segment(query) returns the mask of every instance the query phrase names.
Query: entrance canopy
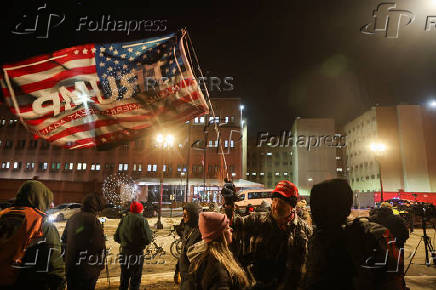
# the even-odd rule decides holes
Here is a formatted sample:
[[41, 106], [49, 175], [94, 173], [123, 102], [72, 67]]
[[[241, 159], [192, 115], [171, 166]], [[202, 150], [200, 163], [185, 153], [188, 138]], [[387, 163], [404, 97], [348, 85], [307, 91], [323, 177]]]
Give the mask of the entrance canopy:
[[[189, 186], [204, 186], [202, 185], [211, 186], [223, 186], [224, 184], [223, 180], [215, 179], [211, 179], [189, 178]], [[265, 185], [242, 179], [234, 180], [235, 187], [242, 189], [254, 189], [256, 188], [263, 189]], [[137, 184], [141, 186], [148, 185], [160, 185], [160, 178], [140, 178], [135, 180]], [[165, 185], [182, 186], [186, 186], [186, 179], [176, 178], [164, 178], [163, 183]]]

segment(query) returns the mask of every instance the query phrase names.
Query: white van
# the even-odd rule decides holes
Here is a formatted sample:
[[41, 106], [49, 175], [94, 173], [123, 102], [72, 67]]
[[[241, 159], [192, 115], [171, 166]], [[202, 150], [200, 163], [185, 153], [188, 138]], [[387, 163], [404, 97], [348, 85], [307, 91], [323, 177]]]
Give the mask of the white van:
[[235, 206], [236, 205], [240, 208], [244, 208], [248, 205], [250, 204], [255, 208], [261, 205], [261, 204], [264, 200], [270, 207], [272, 203], [272, 201], [271, 197], [273, 190], [274, 189], [256, 189], [254, 190], [242, 190], [238, 192], [239, 201], [235, 202]]

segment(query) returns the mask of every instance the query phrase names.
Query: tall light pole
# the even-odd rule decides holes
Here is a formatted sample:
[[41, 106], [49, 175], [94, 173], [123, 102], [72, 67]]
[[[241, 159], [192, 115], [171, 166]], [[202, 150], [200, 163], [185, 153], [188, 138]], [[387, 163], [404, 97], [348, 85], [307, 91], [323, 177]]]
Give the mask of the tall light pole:
[[163, 155], [163, 151], [165, 147], [169, 147], [173, 146], [174, 142], [174, 136], [170, 134], [168, 134], [164, 137], [165, 136], [161, 134], [157, 134], [156, 140], [159, 146], [160, 150], [159, 158], [160, 162], [160, 166], [158, 167], [158, 171], [160, 167], [161, 168], [160, 177], [160, 196], [159, 203], [158, 220], [156, 226], [157, 229], [163, 229], [163, 225], [161, 221], [162, 202], [163, 196], [163, 187], [164, 173], [163, 166], [164, 168]]
[[386, 150], [386, 145], [385, 145], [382, 143], [371, 143], [370, 146], [371, 151], [374, 152], [375, 156], [375, 159], [377, 163], [379, 168], [380, 186], [381, 193], [380, 196], [381, 202], [383, 202], [383, 190], [382, 175], [381, 164], [379, 158], [383, 155]]
[[[244, 124], [243, 115], [243, 111], [245, 108], [245, 106], [241, 104], [240, 107], [240, 122], [241, 134], [245, 133], [244, 132]], [[240, 178], [242, 179], [243, 169], [243, 153], [244, 149], [243, 146], [243, 142], [241, 142], [241, 164], [240, 170], [241, 174]], [[232, 178], [233, 180], [233, 177]]]
[[[191, 144], [191, 121], [189, 121], [188, 124], [188, 134], [187, 153], [187, 168], [186, 177], [185, 196], [184, 200], [187, 204], [188, 200], [188, 196], [190, 191], [189, 182], [189, 174], [191, 166], [190, 167], [190, 162]], [[204, 171], [204, 168], [203, 169]]]

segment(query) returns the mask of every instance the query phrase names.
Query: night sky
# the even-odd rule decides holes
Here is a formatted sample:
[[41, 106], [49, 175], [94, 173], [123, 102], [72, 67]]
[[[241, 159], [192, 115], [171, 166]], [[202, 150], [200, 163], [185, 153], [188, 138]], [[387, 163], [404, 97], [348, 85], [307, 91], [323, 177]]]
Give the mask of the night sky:
[[[83, 1], [76, 1], [30, 1], [13, 1], [7, 5], [3, 4], [1, 64], [75, 45], [93, 42], [107, 42], [128, 41], [164, 34], [184, 27], [188, 29], [199, 57], [201, 67], [206, 76], [233, 77], [234, 90], [222, 92], [216, 90], [211, 93], [211, 97], [240, 97], [245, 105], [249, 131], [251, 136], [262, 130], [277, 131], [290, 128], [295, 117], [331, 117], [336, 119], [338, 125], [342, 125], [374, 105], [393, 105], [401, 103], [424, 104], [430, 99], [436, 97], [436, 29], [425, 31], [427, 16], [436, 16], [436, 0], [395, 1], [398, 9], [411, 11], [416, 19], [410, 24], [405, 26], [407, 19], [402, 18], [398, 38], [386, 38], [384, 32], [368, 35], [360, 32], [360, 28], [373, 20], [372, 12], [382, 1], [357, 0], [253, 1], [205, 1], [189, 4], [183, 1], [118, 1], [113, 3], [108, 1]], [[127, 36], [126, 32], [94, 32], [76, 31], [80, 17], [86, 16], [90, 19], [100, 19], [103, 14], [118, 20], [145, 19], [166, 20], [166, 31], [157, 33], [141, 31]], [[17, 23], [22, 22], [22, 14], [34, 15], [41, 3], [47, 3], [47, 9], [56, 14], [65, 14], [65, 21], [57, 27], [51, 29], [47, 39], [37, 39], [34, 34], [24, 35], [15, 35], [11, 33]]]

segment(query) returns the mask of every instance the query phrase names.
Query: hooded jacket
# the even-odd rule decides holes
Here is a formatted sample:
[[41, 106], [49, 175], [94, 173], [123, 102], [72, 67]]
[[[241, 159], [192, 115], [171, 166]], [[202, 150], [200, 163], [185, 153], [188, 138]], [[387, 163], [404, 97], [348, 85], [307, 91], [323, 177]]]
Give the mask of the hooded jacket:
[[184, 210], [188, 212], [189, 216], [189, 220], [187, 224], [181, 223], [182, 231], [182, 236], [181, 234], [182, 241], [182, 245], [181, 254], [178, 262], [176, 265], [176, 274], [180, 271], [181, 281], [181, 289], [190, 289], [188, 280], [188, 276], [190, 263], [187, 254], [188, 248], [201, 240], [201, 234], [198, 227], [199, 209], [197, 205], [193, 203], [189, 203], [184, 206]]
[[65, 248], [65, 259], [67, 275], [80, 275], [85, 278], [93, 278], [99, 276], [100, 272], [104, 267], [105, 240], [103, 226], [97, 218], [97, 212], [102, 210], [104, 203], [102, 196], [97, 194], [89, 194], [83, 199], [81, 211], [73, 215], [68, 221], [62, 236], [62, 241]]
[[[65, 267], [61, 255], [61, 246], [59, 234], [55, 226], [44, 217], [42, 225], [42, 230], [44, 237], [44, 242], [37, 244], [27, 250], [22, 262], [27, 262], [31, 263], [38, 257], [36, 265], [29, 268], [22, 269], [16, 285], [14, 289], [65, 289]], [[50, 189], [40, 182], [35, 180], [28, 180], [22, 184], [17, 193], [16, 198], [15, 207], [32, 207], [44, 212], [48, 209], [50, 204], [53, 200], [53, 194]], [[47, 272], [42, 270], [48, 269]]]

